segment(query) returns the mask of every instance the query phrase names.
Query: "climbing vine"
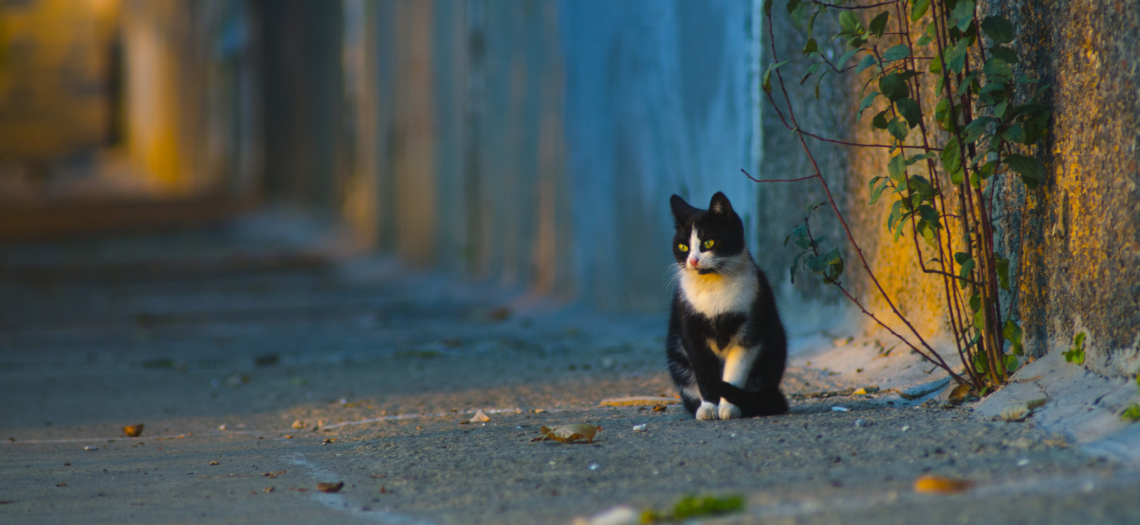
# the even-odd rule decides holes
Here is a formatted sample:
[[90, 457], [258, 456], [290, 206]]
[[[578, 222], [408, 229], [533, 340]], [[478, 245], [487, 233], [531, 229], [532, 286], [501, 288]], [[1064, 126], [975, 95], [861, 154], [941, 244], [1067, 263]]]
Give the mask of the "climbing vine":
[[[801, 267], [820, 275], [825, 283], [834, 285], [866, 314], [923, 357], [948, 372], [957, 382], [970, 384], [977, 393], [1005, 383], [1023, 355], [1022, 330], [1012, 316], [1012, 305], [1004, 315], [999, 291], [1016, 287], [1017, 273], [1011, 275], [1010, 257], [995, 247], [995, 192], [1007, 177], [1034, 190], [1043, 176], [1033, 152], [1048, 130], [1051, 113], [1040, 97], [1046, 87], [1013, 71], [1020, 58], [1014, 47], [1014, 24], [999, 15], [980, 18], [975, 0], [894, 0], [861, 4], [851, 1], [787, 0], [785, 7], [792, 24], [806, 34], [800, 57], [781, 61], [772, 28], [773, 0], [763, 4], [773, 58], [762, 77], [762, 90], [784, 126], [796, 135], [815, 173], [798, 179], [761, 180], [748, 176], [758, 182], [817, 181], [828, 200], [808, 207], [807, 218], [785, 239], [799, 248], [791, 269], [791, 279]], [[890, 206], [885, 227], [896, 242], [905, 237], [922, 272], [941, 281], [945, 310], [962, 368], [959, 374], [927, 341], [899, 309], [872, 270], [839, 207], [808, 143], [822, 141], [885, 152], [887, 171], [869, 180], [867, 204]], [[860, 144], [831, 139], [801, 128], [781, 68], [794, 60], [810, 61], [800, 87], [814, 78], [814, 98], [820, 99], [820, 83], [827, 77], [857, 76], [845, 83], [859, 87], [857, 121], [869, 126], [882, 143]], [[838, 248], [827, 249], [811, 231], [810, 215], [825, 205], [839, 220], [854, 255], [876, 292], [906, 329], [897, 331], [873, 313], [843, 285], [842, 276], [849, 265]], [[838, 31], [830, 35], [816, 35], [817, 20], [835, 15]], [[841, 42], [845, 51], [836, 61], [821, 49], [833, 41]]]

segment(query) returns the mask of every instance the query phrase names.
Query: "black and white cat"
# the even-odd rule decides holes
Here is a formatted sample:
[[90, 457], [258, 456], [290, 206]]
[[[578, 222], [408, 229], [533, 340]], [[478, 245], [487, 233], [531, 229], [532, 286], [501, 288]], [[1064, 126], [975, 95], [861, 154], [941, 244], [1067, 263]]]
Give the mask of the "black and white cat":
[[788, 405], [779, 388], [787, 357], [786, 335], [778, 314], [773, 293], [764, 273], [757, 267], [745, 246], [743, 223], [724, 194], [719, 192], [712, 197], [708, 210], [695, 208], [674, 194], [670, 202], [676, 226], [673, 249], [677, 264], [678, 286], [673, 301], [666, 343], [666, 351], [670, 372], [687, 410], [700, 420], [729, 419], [787, 413]]

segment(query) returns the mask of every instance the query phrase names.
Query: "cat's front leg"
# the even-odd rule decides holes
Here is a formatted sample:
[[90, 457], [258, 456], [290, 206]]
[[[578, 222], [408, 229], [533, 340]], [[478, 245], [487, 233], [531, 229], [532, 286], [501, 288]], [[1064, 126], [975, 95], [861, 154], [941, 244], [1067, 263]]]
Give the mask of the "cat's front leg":
[[718, 405], [715, 404], [708, 401], [702, 400], [701, 404], [696, 411], [695, 416], [696, 420], [714, 420], [718, 419]]
[[[739, 388], [744, 387], [750, 374], [753, 363], [760, 350], [759, 347], [747, 348], [735, 346], [728, 349], [723, 372], [723, 381]], [[742, 417], [742, 410], [736, 405], [721, 396], [719, 404], [718, 411], [719, 419], [736, 419]]]

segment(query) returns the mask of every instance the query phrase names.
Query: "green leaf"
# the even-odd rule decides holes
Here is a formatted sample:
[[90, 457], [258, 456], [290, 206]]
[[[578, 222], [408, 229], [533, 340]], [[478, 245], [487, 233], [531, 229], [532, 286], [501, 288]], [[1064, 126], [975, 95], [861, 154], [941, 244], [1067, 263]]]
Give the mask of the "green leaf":
[[988, 76], [991, 81], [1007, 82], [1011, 80], [1013, 75], [1011, 66], [1002, 59], [996, 57], [992, 57], [983, 64], [983, 72]]
[[1003, 365], [1005, 369], [1007, 374], [1011, 374], [1018, 369], [1020, 364], [1018, 359], [1016, 355], [1008, 354], [1003, 357]]
[[898, 140], [901, 142], [906, 139], [908, 132], [908, 128], [902, 119], [896, 117], [889, 122], [887, 128], [888, 132]]
[[910, 17], [912, 21], [917, 21], [925, 15], [930, 5], [930, 0], [916, 0], [912, 6]]
[[997, 44], [1005, 44], [1010, 42], [1014, 39], [1015, 33], [1013, 24], [1005, 18], [998, 16], [989, 16], [984, 19], [981, 24], [981, 29]]
[[[936, 74], [941, 73], [942, 69], [942, 57], [935, 55], [931, 61], [928, 68], [930, 72]], [[939, 78], [940, 82], [943, 79]]]
[[945, 57], [945, 65], [952, 71], [956, 73], [961, 73], [964, 68], [970, 42], [971, 38], [962, 38], [953, 46], [948, 48], [944, 51]]
[[911, 53], [910, 47], [904, 44], [900, 44], [892, 47], [882, 54], [883, 63], [897, 61], [909, 57]]
[[936, 106], [935, 111], [935, 121], [945, 130], [951, 130], [950, 121], [950, 103], [948, 99], [941, 99]]
[[959, 0], [950, 15], [950, 21], [951, 25], [956, 27], [961, 31], [965, 31], [969, 26], [973, 19], [975, 8], [975, 2], [972, 0]]
[[771, 93], [772, 90], [770, 78], [773, 71], [792, 61], [783, 61], [769, 65], [762, 77], [762, 88], [767, 93]]
[[862, 33], [862, 26], [856, 15], [849, 10], [845, 10], [838, 16], [841, 27], [845, 30], [852, 33]]
[[1004, 160], [1011, 169], [1021, 175], [1023, 181], [1029, 189], [1036, 188], [1042, 176], [1040, 168], [1037, 159], [1028, 156], [1016, 154], [1010, 154]]
[[788, 0], [786, 7], [787, 11], [790, 13], [794, 12], [801, 4], [801, 0]]
[[888, 170], [891, 180], [895, 181], [898, 185], [905, 185], [905, 174], [906, 170], [905, 157], [902, 153], [891, 158], [888, 164]]
[[818, 52], [818, 45], [817, 41], [813, 38], [809, 38], [804, 47], [802, 53], [806, 55], [814, 52]]
[[989, 49], [990, 54], [994, 57], [1002, 60], [1010, 64], [1015, 64], [1019, 62], [1019, 58], [1015, 51], [1007, 47], [1000, 45], [995, 45]]
[[[912, 175], [908, 177], [908, 185], [912, 192], [920, 196], [924, 201], [934, 196], [934, 188], [926, 178], [919, 175]], [[940, 221], [937, 213], [927, 216], [925, 211], [920, 209], [919, 212], [934, 225], [940, 227]], [[929, 211], [934, 211], [932, 207]]]
[[794, 284], [795, 282], [795, 277], [799, 264], [800, 258], [804, 255], [811, 252], [806, 251], [802, 251], [794, 257], [793, 261], [789, 270], [791, 283]]
[[1080, 331], [1074, 338], [1073, 343], [1069, 350], [1063, 354], [1067, 362], [1071, 362], [1081, 366], [1085, 361], [1085, 349], [1084, 347], [1085, 333]]
[[927, 46], [932, 40], [932, 38], [929, 34], [921, 36], [916, 42], [916, 46]]
[[[889, 179], [885, 177], [874, 177], [871, 182], [871, 197], [868, 205], [874, 205], [879, 199], [884, 191], [888, 186]], [[876, 180], [878, 183], [876, 186]]]
[[[917, 212], [924, 222], [928, 223], [934, 228], [941, 228], [938, 212], [932, 206], [926, 205], [922, 205], [917, 208]], [[911, 179], [912, 186], [915, 186], [919, 177], [915, 177]]]
[[971, 257], [961, 264], [959, 272], [959, 276], [962, 281], [961, 285], [964, 287], [968, 286], [970, 284], [966, 281], [969, 277], [976, 265], [975, 260]]
[[997, 275], [1000, 289], [1009, 290], [1009, 259], [997, 258], [996, 263]]
[[979, 331], [983, 331], [985, 326], [985, 309], [979, 310], [974, 314], [974, 327]]
[[851, 49], [844, 54], [840, 58], [835, 65], [836, 69], [842, 70], [845, 63], [858, 52], [861, 50], [859, 49]]
[[942, 152], [941, 157], [943, 167], [946, 172], [951, 174], [962, 171], [961, 160], [961, 155], [959, 149], [959, 142], [957, 136], [952, 136], [948, 141]]
[[889, 11], [884, 11], [876, 16], [869, 24], [869, 32], [880, 38], [885, 31], [889, 18]]
[[[888, 231], [894, 231], [895, 224], [901, 222], [903, 210], [902, 212], [903, 199], [900, 199], [895, 201], [892, 206], [891, 211], [888, 217]], [[901, 224], [900, 229], [901, 231]]]
[[909, 88], [903, 76], [896, 72], [885, 76], [879, 81], [879, 89], [882, 94], [893, 101], [908, 97], [910, 93]]
[[872, 121], [872, 127], [879, 129], [887, 129], [888, 123], [885, 116], [888, 110], [883, 110], [875, 115]]
[[912, 99], [908, 98], [904, 98], [896, 101], [896, 107], [901, 115], [905, 118], [910, 128], [916, 127], [919, 123], [922, 117], [920, 107], [918, 103]]
[[874, 101], [880, 94], [878, 91], [873, 91], [865, 97], [862, 101], [859, 108], [860, 118], [863, 111], [872, 105]]
[[771, 17], [771, 9], [773, 4], [773, 0], [765, 0], [764, 8], [765, 12], [765, 16], [770, 17]]
[[972, 311], [978, 311], [981, 307], [981, 297], [980, 293], [976, 292], [969, 298], [969, 305]]
[[1017, 355], [1023, 355], [1024, 351], [1022, 341], [1023, 332], [1019, 325], [1012, 320], [1006, 320], [1003, 326], [1003, 336], [1006, 340], [1011, 342], [1013, 353]]
[[875, 56], [869, 53], [862, 58], [855, 69], [855, 73], [860, 73], [867, 68], [877, 64]]

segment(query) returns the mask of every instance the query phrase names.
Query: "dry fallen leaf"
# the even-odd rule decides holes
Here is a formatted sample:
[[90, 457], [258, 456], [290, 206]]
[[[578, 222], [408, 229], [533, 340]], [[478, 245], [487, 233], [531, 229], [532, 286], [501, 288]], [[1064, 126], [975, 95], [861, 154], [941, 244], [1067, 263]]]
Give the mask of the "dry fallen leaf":
[[914, 490], [920, 493], [930, 493], [949, 494], [962, 492], [973, 486], [974, 482], [969, 480], [962, 480], [938, 476], [929, 475], [918, 478], [915, 483]]
[[1000, 418], [1005, 421], [1010, 422], [1021, 421], [1030, 415], [1031, 411], [1027, 404], [1028, 403], [1019, 403], [1015, 404], [1011, 404], [1003, 409], [1000, 414]]
[[666, 411], [667, 407], [666, 405], [654, 405], [652, 409], [653, 412], [659, 412]]
[[344, 487], [344, 482], [328, 483], [323, 483], [318, 483], [317, 487], [320, 492], [329, 493], [336, 493]]
[[122, 430], [125, 435], [129, 437], [136, 437], [140, 436], [144, 428], [144, 424], [139, 424], [135, 425], [131, 425], [123, 427]]
[[210, 461], [209, 464], [211, 466], [215, 466], [219, 465], [219, 462], [217, 461]]
[[966, 397], [971, 394], [971, 385], [964, 383], [955, 387], [951, 392], [948, 398], [948, 401], [954, 404], [959, 404], [965, 401]]
[[61, 482], [56, 484], [57, 487], [67, 487], [67, 484], [63, 482]]
[[274, 491], [275, 489], [275, 487], [271, 486], [269, 487], [265, 487], [263, 490], [264, 492], [269, 493]]
[[542, 441], [549, 439], [564, 443], [575, 443], [584, 440], [588, 443], [591, 443], [595, 435], [602, 428], [589, 424], [573, 424], [556, 427], [552, 429], [545, 426], [540, 427], [540, 432], [544, 435], [531, 441]]
[[301, 429], [305, 427], [306, 426], [304, 422], [298, 419], [292, 423], [292, 428], [297, 429]]
[[668, 398], [652, 396], [630, 396], [632, 397], [612, 398], [601, 400], [600, 406], [653, 406], [675, 404], [679, 404], [681, 400], [673, 398]]
[[868, 386], [864, 387], [858, 389], [853, 392], [853, 395], [867, 395], [881, 392], [879, 386]]
[[478, 409], [477, 411], [470, 419], [471, 422], [486, 422], [491, 420], [482, 409]]

